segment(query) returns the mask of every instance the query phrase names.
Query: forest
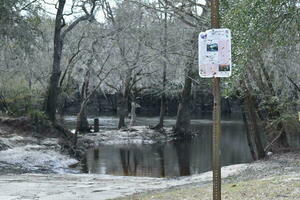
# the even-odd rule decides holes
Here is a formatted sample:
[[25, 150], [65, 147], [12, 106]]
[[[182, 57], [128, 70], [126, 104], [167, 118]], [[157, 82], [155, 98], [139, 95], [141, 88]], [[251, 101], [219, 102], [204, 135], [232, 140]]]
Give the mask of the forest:
[[[214, 104], [212, 79], [199, 77], [199, 55], [198, 37], [201, 32], [211, 29], [212, 6], [218, 2], [220, 28], [226, 28], [231, 31], [232, 73], [230, 77], [222, 78], [220, 83], [223, 142], [222, 150], [231, 153], [224, 153], [223, 166], [269, 159], [265, 170], [279, 160], [286, 159], [287, 167], [293, 168], [300, 179], [300, 168], [292, 161], [299, 159], [300, 136], [300, 2], [295, 0], [91, 0], [0, 0], [0, 172], [0, 181], [2, 175], [7, 176], [5, 170], [10, 171], [9, 156], [17, 154], [5, 152], [19, 147], [13, 136], [5, 136], [13, 133], [23, 137], [24, 148], [30, 143], [24, 142], [26, 137], [36, 138], [29, 145], [36, 144], [59, 150], [59, 155], [80, 161], [65, 165], [76, 164], [76, 170], [95, 173], [103, 168], [89, 168], [90, 159], [98, 160], [104, 153], [109, 161], [111, 155], [118, 155], [122, 173], [115, 173], [117, 166], [111, 157], [111, 172], [101, 173], [114, 175], [168, 177], [168, 173], [172, 176], [187, 176], [210, 170], [210, 164], [202, 168], [193, 168], [193, 164], [201, 162], [197, 160], [199, 155], [203, 156], [203, 162], [210, 162], [211, 156], [210, 147], [206, 143], [211, 144], [212, 114]], [[160, 166], [160, 170], [151, 175], [139, 171], [139, 164], [144, 169], [148, 169], [144, 161], [145, 157]], [[146, 186], [139, 190], [118, 195], [113, 192], [103, 199], [126, 196], [145, 191], [160, 189]], [[43, 173], [39, 164], [30, 165], [30, 169], [18, 171], [14, 162], [14, 173]], [[173, 158], [178, 160], [178, 173], [168, 165], [168, 157]], [[152, 199], [150, 196], [131, 196], [130, 199]], [[76, 199], [70, 196], [59, 196], [58, 199]], [[155, 144], [150, 147], [144, 144], [144, 140]], [[299, 192], [289, 199], [300, 199]], [[173, 199], [157, 195], [154, 199]], [[83, 199], [98, 199], [91, 194]], [[129, 178], [127, 184], [134, 183], [134, 179]], [[142, 140], [142, 144], [135, 144], [138, 139]], [[28, 153], [29, 161], [34, 156]], [[12, 195], [7, 193], [6, 200]], [[126, 148], [133, 144], [138, 146]], [[128, 145], [127, 138], [132, 140]], [[111, 139], [113, 143], [105, 143]], [[169, 184], [181, 185], [174, 182]], [[185, 199], [181, 196], [176, 199]], [[58, 138], [56, 142], [51, 141]]]

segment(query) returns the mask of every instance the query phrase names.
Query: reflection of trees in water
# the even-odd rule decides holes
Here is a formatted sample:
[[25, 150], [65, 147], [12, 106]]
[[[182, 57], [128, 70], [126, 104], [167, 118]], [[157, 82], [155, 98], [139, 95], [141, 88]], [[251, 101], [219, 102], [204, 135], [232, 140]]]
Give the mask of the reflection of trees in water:
[[88, 167], [87, 158], [85, 155], [81, 161], [81, 168], [83, 169], [81, 169], [83, 173], [88, 173], [89, 172]]
[[92, 160], [94, 161], [90, 162], [89, 169], [88, 169], [90, 173], [95, 173], [99, 172], [100, 167], [99, 169], [100, 162], [99, 157], [100, 152], [99, 148], [95, 148], [97, 149], [93, 149], [93, 151], [91, 151], [91, 155], [92, 154], [90, 158], [90, 159], [94, 159]]
[[121, 148], [119, 149], [120, 155], [121, 163], [123, 171], [123, 174], [126, 176], [136, 176], [137, 174], [137, 168], [140, 162], [139, 156], [140, 154], [138, 151], [138, 149], [135, 149], [131, 150], [123, 148]]
[[173, 142], [176, 150], [177, 158], [178, 156], [178, 161], [179, 175], [182, 176], [186, 176], [191, 175], [190, 166], [191, 145], [191, 141], [189, 140], [177, 140]]
[[95, 149], [94, 150], [94, 154], [93, 157], [94, 155], [94, 160], [98, 160], [99, 158], [99, 149], [97, 148]]
[[[145, 174], [149, 173], [153, 176], [153, 170], [158, 170], [158, 174], [157, 175], [161, 177], [165, 177], [165, 166], [164, 149], [164, 145], [154, 145], [156, 146], [151, 147], [150, 151], [144, 150], [146, 149], [143, 150], [137, 147], [124, 148], [124, 147], [119, 149], [120, 159], [123, 172], [123, 175], [128, 176], [147, 175]], [[154, 157], [152, 156], [155, 155]]]
[[157, 154], [159, 158], [159, 167], [160, 177], [165, 177], [165, 165], [164, 150], [164, 146], [166, 145], [158, 145], [156, 149]]
[[[81, 171], [84, 173], [93, 173], [97, 172], [98, 167], [99, 155], [99, 149], [97, 148], [87, 153], [87, 155], [82, 158], [81, 163]], [[92, 163], [91, 161], [92, 158]]]
[[[202, 124], [195, 126], [197, 130], [201, 130], [201, 135], [190, 140], [181, 140], [157, 143], [149, 145], [148, 144], [138, 145], [132, 144], [112, 146], [109, 145], [89, 151], [86, 157], [83, 157], [82, 164], [82, 171], [85, 173], [104, 173], [117, 175], [138, 176], [154, 176], [158, 177], [173, 176], [185, 176], [197, 173], [200, 173], [211, 170], [211, 124]], [[226, 165], [238, 163], [247, 162], [251, 159], [246, 141], [244, 130], [244, 125], [241, 123], [237, 123], [233, 125], [229, 123], [224, 123], [222, 126], [222, 164]]]

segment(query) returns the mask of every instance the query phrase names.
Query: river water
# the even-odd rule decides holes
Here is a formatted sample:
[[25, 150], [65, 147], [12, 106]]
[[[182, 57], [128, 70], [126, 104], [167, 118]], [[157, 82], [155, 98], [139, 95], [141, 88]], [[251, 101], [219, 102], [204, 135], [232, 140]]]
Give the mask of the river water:
[[[200, 134], [196, 137], [189, 139], [175, 140], [167, 142], [161, 142], [153, 144], [139, 144], [103, 145], [95, 149], [89, 149], [83, 162], [83, 173], [108, 174], [114, 175], [137, 176], [166, 177], [185, 176], [205, 172], [211, 170], [211, 164], [212, 122], [210, 116], [200, 119], [194, 119], [191, 121], [192, 129]], [[222, 117], [222, 166], [250, 162], [252, 161], [246, 138], [244, 124], [239, 115]], [[100, 123], [102, 129], [110, 129], [116, 127], [118, 121], [117, 117], [99, 117]], [[146, 117], [139, 117], [136, 125], [153, 125], [158, 122], [158, 118]], [[66, 117], [65, 122], [69, 127], [74, 126], [75, 117]], [[176, 123], [174, 118], [168, 118], [164, 121], [166, 126], [172, 126]], [[90, 122], [93, 122], [91, 117]]]

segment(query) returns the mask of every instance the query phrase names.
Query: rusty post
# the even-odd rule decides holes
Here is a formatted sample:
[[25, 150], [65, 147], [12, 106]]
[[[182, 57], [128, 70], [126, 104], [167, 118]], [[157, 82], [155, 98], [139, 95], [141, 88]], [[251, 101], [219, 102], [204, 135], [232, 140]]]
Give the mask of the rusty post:
[[[213, 105], [213, 124], [212, 153], [213, 183], [213, 200], [221, 200], [221, 145], [221, 106], [220, 83], [220, 78], [213, 78], [213, 94], [214, 98]], [[211, 3], [211, 27], [214, 29], [220, 28], [219, 19], [219, 1], [217, 0], [212, 0]]]

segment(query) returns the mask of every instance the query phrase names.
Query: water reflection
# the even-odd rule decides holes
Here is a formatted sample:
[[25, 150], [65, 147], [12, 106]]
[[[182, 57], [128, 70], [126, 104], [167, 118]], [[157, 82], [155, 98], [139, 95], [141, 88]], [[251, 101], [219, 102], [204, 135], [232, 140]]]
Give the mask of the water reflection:
[[190, 141], [184, 140], [177, 140], [173, 142], [173, 144], [175, 148], [177, 156], [178, 166], [179, 170], [179, 174], [180, 176], [184, 176], [191, 175], [190, 166], [191, 152], [191, 148]]
[[[88, 151], [85, 163], [86, 167], [83, 171], [91, 173], [106, 174], [133, 176], [171, 177], [178, 176], [183, 176], [205, 172], [211, 170], [211, 124], [206, 123], [194, 125], [194, 129], [198, 130], [202, 134], [195, 138], [187, 140], [179, 140], [162, 143], [138, 145], [134, 144], [120, 145], [104, 145], [96, 149], [92, 149]], [[241, 123], [224, 123], [222, 126], [222, 166], [227, 165], [250, 162], [251, 158], [244, 131], [244, 125]]]
[[120, 154], [120, 158], [123, 171], [123, 175], [128, 176], [136, 176], [137, 174], [137, 168], [140, 163], [141, 159], [139, 158], [142, 158], [136, 148], [131, 151], [128, 149], [124, 148], [120, 148], [119, 150]]

